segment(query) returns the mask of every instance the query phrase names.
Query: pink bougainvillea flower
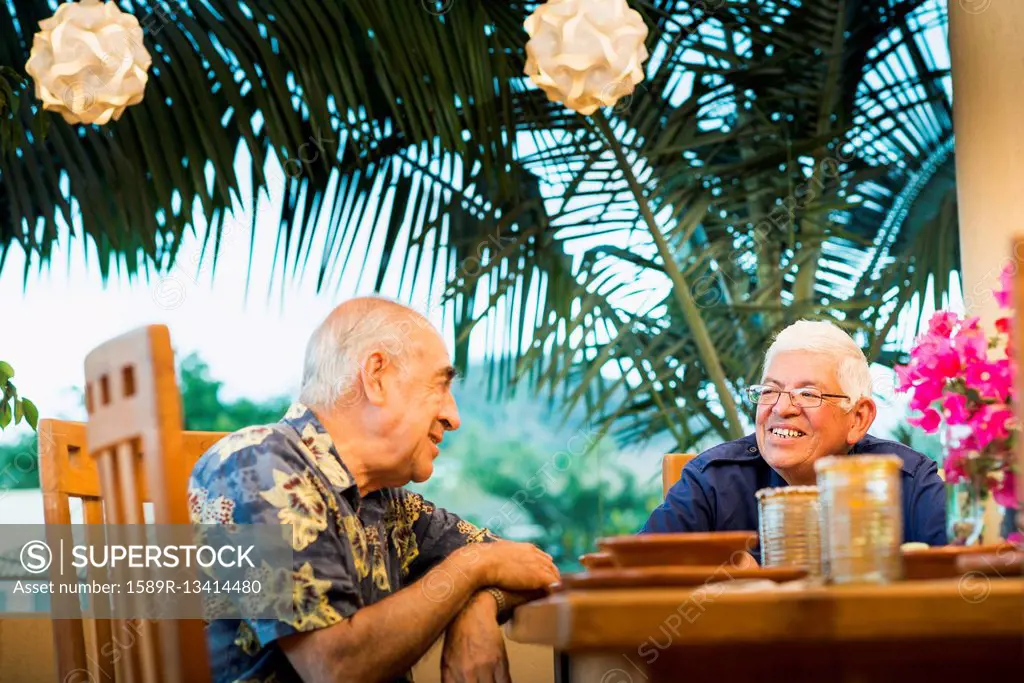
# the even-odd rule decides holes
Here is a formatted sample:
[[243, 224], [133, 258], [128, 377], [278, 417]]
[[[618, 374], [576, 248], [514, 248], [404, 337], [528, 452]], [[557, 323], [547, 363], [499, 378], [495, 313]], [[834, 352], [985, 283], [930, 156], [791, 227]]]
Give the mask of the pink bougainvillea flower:
[[967, 386], [977, 391], [984, 398], [1000, 401], [1005, 401], [1011, 391], [1013, 380], [1009, 359], [1003, 359], [994, 362], [982, 361], [969, 364], [965, 371], [964, 378]]
[[953, 347], [964, 361], [983, 359], [987, 358], [988, 342], [983, 330], [978, 326], [978, 317], [973, 317], [965, 321], [950, 341]]
[[941, 417], [939, 413], [933, 409], [927, 407], [922, 413], [920, 417], [907, 419], [909, 423], [920, 427], [927, 433], [934, 433], [938, 428], [941, 422]]
[[916, 361], [919, 371], [919, 375], [927, 379], [944, 380], [959, 375], [961, 370], [961, 354], [949, 339], [932, 336], [924, 339], [917, 345], [911, 353], [912, 361]]
[[1015, 476], [1012, 471], [1003, 470], [990, 479], [993, 498], [998, 505], [1010, 508], [1016, 508], [1018, 505], [1016, 494], [1016, 488]]
[[[929, 320], [927, 328], [916, 340], [907, 365], [894, 367], [897, 390], [911, 393], [909, 405], [915, 416], [907, 421], [929, 433], [949, 427], [943, 468], [948, 483], [972, 482], [991, 492], [996, 502], [1006, 506], [1015, 504], [1012, 466], [1020, 425], [1015, 418], [1017, 372], [1014, 357], [1014, 319], [1010, 313], [995, 321], [995, 335], [990, 339], [977, 316], [963, 318], [949, 311], [937, 311]], [[1012, 304], [1016, 263], [1011, 263], [1002, 271], [996, 298], [1000, 306], [1006, 308]]]
[[1014, 416], [1012, 411], [1004, 404], [985, 404], [971, 417], [971, 424], [974, 435], [980, 448], [984, 448], [993, 441], [1004, 440], [1009, 436], [1009, 424]]
[[967, 403], [967, 398], [964, 394], [956, 393], [947, 393], [942, 402], [943, 412], [945, 416], [947, 424], [958, 425], [967, 424], [971, 415]]
[[955, 313], [944, 311], [934, 313], [929, 322], [928, 331], [931, 334], [943, 336], [948, 338], [953, 331], [957, 323], [960, 322], [960, 317]]
[[935, 401], [942, 397], [944, 386], [942, 382], [929, 381], [915, 386], [909, 405], [912, 410], [921, 411], [926, 409]]
[[962, 319], [960, 323], [960, 332], [966, 333], [977, 332], [981, 331], [980, 324], [980, 316], [971, 316]]
[[1009, 308], [1012, 302], [1013, 284], [1013, 279], [1016, 272], [1016, 268], [1014, 263], [1010, 262], [1002, 271], [1000, 275], [1000, 285], [994, 292], [994, 297], [998, 305], [1002, 308]]
[[911, 365], [895, 365], [893, 369], [896, 375], [897, 381], [897, 391], [902, 392], [906, 391], [913, 386], [918, 375], [916, 369]]
[[957, 449], [951, 449], [947, 454], [943, 463], [943, 468], [945, 475], [945, 480], [948, 484], [957, 483], [969, 479], [963, 465], [965, 459], [964, 452]]
[[959, 440], [958, 446], [967, 454], [976, 454], [980, 447], [976, 435], [973, 433], [968, 433]]

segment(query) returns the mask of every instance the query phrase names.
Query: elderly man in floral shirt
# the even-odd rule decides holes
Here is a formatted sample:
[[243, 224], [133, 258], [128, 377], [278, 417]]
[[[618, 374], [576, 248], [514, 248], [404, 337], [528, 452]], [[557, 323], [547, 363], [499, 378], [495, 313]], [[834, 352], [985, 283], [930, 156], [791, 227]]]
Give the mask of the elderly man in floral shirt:
[[459, 428], [459, 415], [450, 387], [455, 375], [442, 339], [424, 318], [404, 306], [376, 297], [349, 300], [334, 310], [312, 336], [307, 347], [301, 396], [279, 423], [244, 429], [223, 439], [198, 461], [188, 488], [194, 524], [289, 524], [292, 528], [294, 613], [287, 619], [220, 619], [209, 622], [208, 637], [212, 670], [217, 681], [292, 682], [410, 680], [408, 671], [440, 635], [446, 634], [441, 670], [446, 681], [509, 680], [498, 613], [559, 579], [551, 557], [531, 545], [499, 540], [401, 486], [429, 478], [445, 432]]

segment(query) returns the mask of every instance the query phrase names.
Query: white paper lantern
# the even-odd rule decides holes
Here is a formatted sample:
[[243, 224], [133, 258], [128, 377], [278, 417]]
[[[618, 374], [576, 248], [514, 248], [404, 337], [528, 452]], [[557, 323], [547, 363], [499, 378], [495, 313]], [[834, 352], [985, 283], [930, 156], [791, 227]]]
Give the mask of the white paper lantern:
[[120, 118], [126, 107], [142, 101], [152, 59], [143, 44], [143, 31], [136, 17], [121, 11], [113, 1], [103, 3], [98, 0], [83, 0], [79, 2], [62, 4], [53, 17], [40, 22], [40, 31], [35, 34], [26, 70], [35, 82], [37, 98], [42, 101], [44, 109], [61, 113], [67, 123], [103, 124]]
[[642, 65], [649, 55], [644, 43], [648, 30], [639, 13], [629, 8], [626, 0], [548, 0], [526, 19], [525, 28], [531, 38], [526, 45], [527, 59], [525, 74], [554, 101], [561, 102], [581, 114], [588, 115], [603, 106], [612, 106], [621, 98], [631, 94], [644, 77]]

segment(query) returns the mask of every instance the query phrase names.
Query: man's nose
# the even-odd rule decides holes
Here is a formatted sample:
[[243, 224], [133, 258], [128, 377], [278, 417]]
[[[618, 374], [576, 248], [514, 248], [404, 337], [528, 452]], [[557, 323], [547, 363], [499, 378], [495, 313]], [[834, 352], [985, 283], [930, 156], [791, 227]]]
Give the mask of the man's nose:
[[446, 431], [454, 431], [460, 428], [461, 421], [457, 405], [453, 395], [450, 392], [442, 408], [441, 414], [439, 416], [439, 420]]
[[773, 407], [773, 412], [779, 415], [789, 415], [798, 414], [801, 409], [793, 404], [790, 393], [781, 393], [777, 402]]

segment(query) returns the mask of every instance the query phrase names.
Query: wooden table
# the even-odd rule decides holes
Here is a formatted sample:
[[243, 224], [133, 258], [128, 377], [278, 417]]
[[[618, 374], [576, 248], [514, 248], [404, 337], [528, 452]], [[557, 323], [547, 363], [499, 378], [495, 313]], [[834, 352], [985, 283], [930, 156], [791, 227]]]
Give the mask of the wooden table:
[[726, 593], [710, 585], [699, 589], [626, 589], [566, 591], [518, 608], [508, 627], [509, 637], [520, 642], [550, 645], [563, 655], [555, 678], [563, 683], [636, 683], [665, 681], [739, 683], [750, 681], [876, 683], [917, 681], [1024, 681], [1024, 578], [991, 578], [968, 575], [960, 579], [908, 582], [879, 586], [816, 586], [793, 591], [772, 590], [755, 593]]

